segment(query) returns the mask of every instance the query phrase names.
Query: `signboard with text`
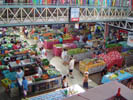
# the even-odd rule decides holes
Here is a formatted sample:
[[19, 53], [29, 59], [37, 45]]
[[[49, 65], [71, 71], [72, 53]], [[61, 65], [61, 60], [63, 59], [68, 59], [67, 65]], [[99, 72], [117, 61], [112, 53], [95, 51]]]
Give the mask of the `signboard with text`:
[[79, 22], [79, 20], [80, 8], [71, 8], [70, 11], [70, 21], [73, 22]]

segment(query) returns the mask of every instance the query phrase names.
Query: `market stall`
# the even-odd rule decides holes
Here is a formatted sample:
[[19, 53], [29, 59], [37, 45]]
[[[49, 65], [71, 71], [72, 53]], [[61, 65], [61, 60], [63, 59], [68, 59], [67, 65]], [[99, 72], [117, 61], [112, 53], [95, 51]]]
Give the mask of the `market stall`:
[[85, 59], [79, 62], [79, 68], [80, 72], [84, 73], [84, 72], [88, 71], [89, 73], [90, 74], [91, 74], [102, 71], [105, 67], [105, 62], [103, 60], [97, 59], [87, 59], [89, 58]]
[[70, 97], [77, 94], [85, 92], [85, 90], [78, 85], [73, 85], [69, 87], [64, 89], [60, 89], [50, 93], [40, 95], [33, 97], [27, 98], [30, 100], [36, 100], [40, 99], [49, 100], [62, 100], [68, 97]]
[[133, 78], [133, 74], [131, 74], [127, 72], [126, 72], [123, 70], [119, 70], [113, 73], [108, 73], [108, 74], [103, 76], [101, 82], [102, 83], [108, 83], [108, 82], [116, 80], [120, 82], [127, 79], [132, 78]]
[[69, 58], [72, 54], [73, 55], [73, 59], [74, 58], [76, 62], [80, 62], [79, 61], [84, 59], [87, 58], [91, 58], [92, 56], [92, 51], [88, 51], [88, 50], [81, 48], [83, 49], [79, 48], [74, 48], [76, 49], [69, 49], [67, 52]]
[[54, 45], [53, 50], [54, 56], [61, 56], [61, 54], [63, 50], [63, 49], [67, 48], [65, 49], [72, 49], [77, 47], [76, 44], [72, 43], [66, 43], [64, 44], [58, 44]]
[[[44, 47], [47, 49], [52, 49], [55, 44], [59, 44], [59, 40], [57, 39], [47, 39], [49, 40], [44, 40]], [[73, 41], [78, 40], [78, 38], [70, 37], [72, 38], [63, 38], [63, 43], [73, 43]]]
[[121, 55], [118, 51], [114, 51], [110, 52], [106, 54], [104, 54], [104, 53], [99, 55], [99, 58], [102, 58], [105, 62], [107, 66], [108, 69], [112, 68], [112, 66], [116, 65], [120, 67], [122, 66], [123, 60], [122, 56]]

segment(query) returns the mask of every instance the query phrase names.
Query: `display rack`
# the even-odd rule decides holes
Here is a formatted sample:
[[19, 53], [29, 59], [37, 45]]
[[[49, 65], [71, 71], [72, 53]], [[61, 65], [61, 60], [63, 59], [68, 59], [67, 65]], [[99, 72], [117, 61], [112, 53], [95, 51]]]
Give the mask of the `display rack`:
[[27, 85], [29, 86], [28, 89], [29, 87], [28, 93], [29, 95], [33, 95], [33, 93], [37, 93], [50, 90], [58, 88], [61, 88], [61, 81], [62, 77], [60, 76], [57, 77], [49, 79], [36, 82], [30, 83]]

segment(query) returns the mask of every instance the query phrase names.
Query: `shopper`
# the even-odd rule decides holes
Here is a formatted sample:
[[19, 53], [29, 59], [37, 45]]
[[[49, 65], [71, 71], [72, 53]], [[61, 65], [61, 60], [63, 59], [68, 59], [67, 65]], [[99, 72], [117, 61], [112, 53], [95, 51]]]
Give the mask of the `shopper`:
[[1, 44], [6, 44], [7, 42], [4, 37], [3, 40], [2, 39]]
[[22, 81], [23, 79], [22, 78], [24, 77], [24, 73], [22, 69], [20, 67], [17, 71], [16, 76], [19, 89], [19, 96], [21, 96], [22, 92]]
[[80, 37], [79, 42], [83, 42], [83, 35], [81, 35], [80, 34], [79, 39]]
[[59, 36], [59, 43], [62, 44], [63, 43], [63, 39], [62, 36]]
[[22, 86], [23, 86], [23, 90], [24, 98], [26, 98], [28, 89], [28, 82], [25, 77], [23, 77]]
[[61, 56], [61, 57], [63, 60], [63, 64], [66, 64], [67, 62], [67, 53], [66, 49], [63, 49]]
[[131, 89], [133, 89], [133, 78], [129, 79], [128, 80], [127, 87]]
[[13, 49], [16, 50], [18, 49], [17, 44], [18, 43], [14, 43], [13, 45]]
[[65, 75], [62, 80], [62, 88], [67, 88], [68, 87], [68, 83], [67, 78]]
[[28, 37], [28, 29], [26, 29], [25, 28], [24, 33], [27, 39]]
[[45, 59], [47, 57], [47, 53], [45, 48], [42, 47], [40, 50], [41, 50], [41, 55], [42, 59]]
[[87, 72], [84, 73], [83, 84], [83, 88], [89, 89], [88, 88], [88, 77], [89, 73]]
[[40, 78], [42, 76], [43, 72], [41, 68], [39, 67], [37, 67], [37, 73], [39, 76]]
[[69, 73], [68, 77], [70, 74], [71, 78], [74, 78], [72, 74], [73, 72], [75, 62], [75, 58], [74, 60], [73, 56], [71, 56], [69, 64]]

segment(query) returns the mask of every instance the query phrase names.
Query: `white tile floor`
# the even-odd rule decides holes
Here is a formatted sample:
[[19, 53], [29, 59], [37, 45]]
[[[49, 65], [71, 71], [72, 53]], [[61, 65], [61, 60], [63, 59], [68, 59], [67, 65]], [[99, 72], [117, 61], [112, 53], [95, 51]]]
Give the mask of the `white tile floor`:
[[[62, 75], [66, 75], [68, 72], [68, 65], [65, 66], [61, 63], [63, 62], [61, 58], [59, 57], [53, 57], [50, 61], [50, 63], [56, 67], [58, 71], [59, 70], [62, 74]], [[83, 79], [83, 75], [75, 68], [73, 73], [74, 79], [72, 79], [68, 77], [68, 81], [69, 85], [70, 86], [74, 84], [78, 84], [82, 86]], [[88, 79], [89, 85], [90, 87], [94, 87], [98, 85], [97, 84], [93, 82], [93, 81], [89, 79], [89, 81]]]

